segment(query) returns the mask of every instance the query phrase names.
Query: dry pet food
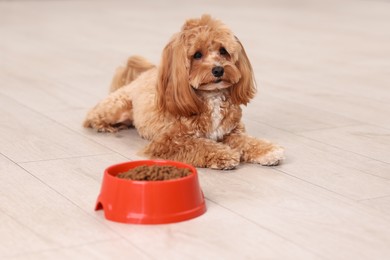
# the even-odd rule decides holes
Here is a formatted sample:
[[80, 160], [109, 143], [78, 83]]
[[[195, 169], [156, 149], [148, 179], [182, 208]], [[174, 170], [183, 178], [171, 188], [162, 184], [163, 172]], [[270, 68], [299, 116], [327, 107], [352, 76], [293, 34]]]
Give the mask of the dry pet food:
[[180, 178], [185, 177], [191, 174], [190, 169], [186, 168], [180, 168], [173, 166], [149, 165], [150, 166], [145, 165], [139, 166], [129, 170], [129, 171], [118, 174], [117, 177], [120, 178], [141, 181], [159, 181], [176, 179]]

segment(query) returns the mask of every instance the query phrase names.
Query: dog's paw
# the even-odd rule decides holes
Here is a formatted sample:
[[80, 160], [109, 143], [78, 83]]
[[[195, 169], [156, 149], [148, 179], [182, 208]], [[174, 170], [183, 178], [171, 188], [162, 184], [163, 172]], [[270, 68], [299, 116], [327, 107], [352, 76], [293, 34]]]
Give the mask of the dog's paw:
[[237, 152], [229, 152], [225, 151], [223, 152], [219, 152], [215, 154], [209, 162], [209, 163], [208, 167], [212, 169], [225, 170], [230, 170], [235, 168], [239, 165], [240, 161], [240, 154]]
[[284, 155], [284, 148], [283, 148], [279, 146], [276, 146], [264, 154], [255, 159], [254, 162], [260, 164], [264, 166], [275, 166], [279, 164], [285, 158]]
[[107, 126], [96, 128], [97, 132], [102, 133], [115, 133], [119, 131], [119, 128], [114, 127], [110, 125]]
[[95, 129], [97, 132], [108, 133], [114, 133], [118, 132], [119, 128], [115, 126], [102, 122], [97, 122], [90, 120], [85, 120], [83, 125], [85, 126], [83, 127]]

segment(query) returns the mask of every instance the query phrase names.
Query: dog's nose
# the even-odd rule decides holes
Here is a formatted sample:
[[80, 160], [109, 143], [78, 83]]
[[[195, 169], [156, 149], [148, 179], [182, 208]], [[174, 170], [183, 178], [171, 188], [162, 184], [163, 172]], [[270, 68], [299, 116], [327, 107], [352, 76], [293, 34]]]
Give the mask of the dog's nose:
[[217, 67], [212, 68], [212, 73], [215, 77], [219, 77], [223, 76], [224, 72], [224, 68], [220, 66], [215, 66]]

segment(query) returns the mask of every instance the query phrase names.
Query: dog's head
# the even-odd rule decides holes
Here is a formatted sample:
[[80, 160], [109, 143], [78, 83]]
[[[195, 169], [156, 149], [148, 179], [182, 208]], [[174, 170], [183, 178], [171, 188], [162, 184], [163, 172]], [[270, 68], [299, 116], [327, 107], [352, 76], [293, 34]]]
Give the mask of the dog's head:
[[199, 93], [206, 91], [220, 91], [224, 89], [228, 90], [232, 103], [239, 105], [243, 104], [246, 105], [255, 93], [255, 84], [251, 65], [243, 47], [238, 39], [234, 35], [224, 24], [217, 20], [213, 19], [209, 15], [204, 15], [199, 19], [192, 19], [187, 21], [183, 26], [181, 31], [173, 36], [171, 40], [164, 49], [158, 77], [158, 83], [157, 87], [158, 95], [158, 105], [160, 109], [176, 114], [186, 116], [198, 114], [202, 111], [202, 102], [199, 98]]

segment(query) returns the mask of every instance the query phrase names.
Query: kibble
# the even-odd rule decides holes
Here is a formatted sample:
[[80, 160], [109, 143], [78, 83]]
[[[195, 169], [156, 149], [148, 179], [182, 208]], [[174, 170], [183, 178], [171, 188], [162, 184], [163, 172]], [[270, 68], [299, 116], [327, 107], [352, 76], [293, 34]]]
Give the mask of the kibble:
[[186, 168], [179, 168], [174, 166], [150, 165], [142, 165], [144, 166], [139, 166], [117, 175], [118, 178], [133, 180], [138, 181], [158, 181], [171, 180], [185, 177], [191, 174], [190, 169]]

